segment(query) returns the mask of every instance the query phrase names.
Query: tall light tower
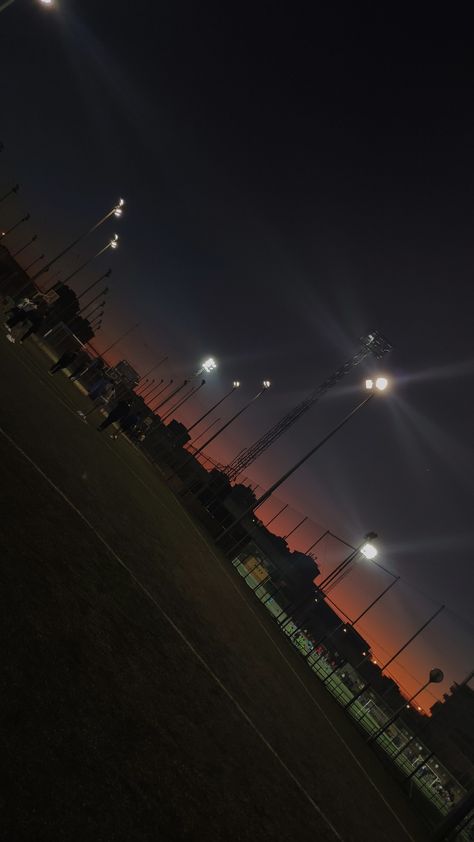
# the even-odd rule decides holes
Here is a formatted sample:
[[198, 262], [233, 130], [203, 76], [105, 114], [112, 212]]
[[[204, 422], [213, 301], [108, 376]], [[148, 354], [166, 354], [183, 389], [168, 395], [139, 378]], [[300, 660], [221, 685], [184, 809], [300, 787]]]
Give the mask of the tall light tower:
[[373, 355], [378, 360], [391, 350], [392, 346], [381, 333], [375, 331], [362, 338], [362, 345], [355, 355], [341, 366], [321, 384], [305, 399], [293, 408], [257, 441], [249, 447], [241, 451], [235, 458], [224, 470], [229, 480], [233, 481], [270, 447], [282, 435], [320, 400], [329, 390], [335, 386], [357, 366], [369, 356]]

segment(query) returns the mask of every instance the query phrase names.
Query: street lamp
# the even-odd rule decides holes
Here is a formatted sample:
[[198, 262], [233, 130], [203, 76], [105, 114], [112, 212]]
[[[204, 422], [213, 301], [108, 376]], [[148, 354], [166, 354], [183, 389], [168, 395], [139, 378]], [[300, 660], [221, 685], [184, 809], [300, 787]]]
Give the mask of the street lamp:
[[335, 427], [320, 441], [312, 448], [292, 467], [287, 471], [265, 492], [257, 499], [255, 504], [250, 506], [224, 530], [220, 534], [216, 540], [218, 542], [246, 517], [252, 513], [270, 498], [277, 489], [309, 459], [331, 439], [340, 429], [346, 425], [351, 418], [365, 406], [369, 403], [377, 391], [383, 391], [383, 387], [377, 385], [377, 381], [371, 381], [372, 385], [369, 387], [366, 381], [366, 388], [371, 390], [369, 395], [361, 402]]
[[208, 431], [218, 423], [222, 420], [219, 416], [209, 424], [202, 432], [203, 433], [198, 434], [193, 441], [188, 442], [188, 447], [193, 447], [199, 439], [203, 437]]
[[36, 233], [32, 238], [19, 249], [11, 255], [14, 259], [15, 258], [19, 255], [38, 239], [38, 235]]
[[12, 226], [4, 232], [1, 233], [0, 237], [0, 241], [2, 240], [15, 230], [22, 224], [30, 219], [30, 214], [28, 213], [23, 217], [19, 220]]
[[7, 199], [10, 195], [18, 193], [20, 186], [21, 185], [17, 184], [8, 191], [0, 197], [0, 203], [1, 203]]
[[434, 668], [430, 671], [428, 679], [425, 684], [414, 693], [407, 702], [404, 702], [401, 706], [384, 724], [384, 725], [368, 738], [367, 742], [370, 743], [376, 741], [396, 720], [405, 707], [410, 705], [413, 700], [427, 688], [430, 684], [443, 682], [444, 674], [440, 668]]
[[[151, 403], [152, 403], [171, 387], [174, 382], [174, 378], [171, 378], [167, 384], [154, 395], [149, 405], [150, 409], [151, 407]], [[151, 395], [149, 395], [148, 398], [150, 400]], [[153, 411], [155, 411], [157, 407], [155, 407]]]
[[188, 433], [201, 423], [208, 416], [240, 387], [240, 381], [233, 381], [232, 389], [228, 392], [220, 399], [207, 411], [196, 420], [188, 429]]
[[[192, 454], [189, 457], [179, 468], [179, 470], [185, 467], [197, 456], [239, 417], [258, 399], [270, 389], [270, 381], [266, 380], [262, 382], [262, 386], [258, 393], [252, 398], [220, 428], [197, 450]], [[165, 479], [168, 481], [172, 479], [172, 477], [178, 472], [174, 471]]]
[[198, 392], [207, 382], [203, 379], [199, 385], [193, 388], [175, 405], [168, 412], [165, 416], [161, 419], [163, 423], [178, 409], [192, 397], [193, 397], [196, 392]]
[[[36, 281], [41, 275], [46, 273], [52, 266], [79, 243], [89, 236], [113, 216], [117, 216], [117, 211], [123, 211], [124, 200], [120, 199], [117, 204], [92, 226], [80, 235], [70, 243], [40, 270], [33, 276], [32, 281]], [[116, 248], [118, 244], [118, 235], [114, 235], [113, 240], [109, 243], [109, 247]], [[116, 245], [111, 245], [113, 241]]]

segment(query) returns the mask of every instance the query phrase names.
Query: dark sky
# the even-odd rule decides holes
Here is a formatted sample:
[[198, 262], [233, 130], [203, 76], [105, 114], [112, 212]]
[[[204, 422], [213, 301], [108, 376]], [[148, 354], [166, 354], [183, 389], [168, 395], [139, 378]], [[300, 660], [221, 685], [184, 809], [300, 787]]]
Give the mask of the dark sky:
[[[383, 9], [365, 14], [357, 6], [304, 10], [291, 3], [233, 4], [131, 2], [127, 0], [58, 0], [58, 10], [46, 12], [31, 0], [20, 0], [1, 15], [3, 153], [0, 174], [2, 189], [13, 177], [23, 184], [22, 194], [2, 210], [2, 225], [27, 208], [48, 252], [101, 215], [120, 194], [127, 198], [127, 214], [117, 227], [123, 241], [119, 252], [110, 257], [114, 272], [104, 340], [140, 319], [141, 331], [120, 351], [140, 367], [167, 351], [174, 375], [190, 372], [210, 352], [219, 360], [219, 371], [183, 420], [192, 420], [237, 377], [243, 382], [242, 400], [255, 392], [262, 377], [272, 378], [273, 390], [211, 453], [225, 463], [358, 348], [358, 337], [375, 327], [384, 332], [396, 347], [382, 367], [394, 379], [391, 394], [370, 407], [280, 492], [281, 499], [354, 543], [370, 528], [381, 534], [381, 560], [408, 583], [393, 600], [390, 625], [382, 615], [364, 628], [391, 652], [442, 601], [450, 607], [421, 647], [403, 662], [418, 681], [436, 660], [450, 679], [461, 679], [472, 663], [473, 465], [472, 451], [474, 364], [473, 330], [474, 190], [473, 42], [469, 20], [442, 16], [419, 19]], [[252, 468], [250, 476], [264, 487], [315, 441], [358, 400], [361, 369]], [[366, 593], [353, 573], [351, 587], [340, 593], [341, 604], [355, 610]], [[104, 240], [113, 227], [82, 246], [63, 266], [70, 269]]]

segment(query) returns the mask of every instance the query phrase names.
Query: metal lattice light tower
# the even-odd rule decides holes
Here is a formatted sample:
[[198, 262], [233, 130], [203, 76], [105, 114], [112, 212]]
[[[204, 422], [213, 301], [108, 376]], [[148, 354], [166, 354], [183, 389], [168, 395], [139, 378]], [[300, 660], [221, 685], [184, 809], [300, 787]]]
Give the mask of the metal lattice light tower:
[[230, 481], [234, 481], [245, 470], [261, 455], [304, 414], [332, 388], [336, 385], [366, 358], [372, 354], [379, 359], [393, 347], [379, 331], [375, 331], [362, 338], [362, 346], [353, 357], [341, 366], [326, 380], [320, 385], [304, 400], [292, 409], [258, 440], [248, 448], [242, 450], [224, 470]]

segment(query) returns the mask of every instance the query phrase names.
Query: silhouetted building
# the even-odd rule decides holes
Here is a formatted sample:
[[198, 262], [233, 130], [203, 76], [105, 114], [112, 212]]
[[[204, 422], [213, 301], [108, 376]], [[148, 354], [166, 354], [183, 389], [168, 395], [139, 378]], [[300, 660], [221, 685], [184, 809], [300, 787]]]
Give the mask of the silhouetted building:
[[440, 758], [465, 786], [472, 786], [474, 782], [474, 692], [469, 683], [474, 679], [474, 670], [461, 684], [454, 683], [450, 689], [450, 693], [444, 695], [444, 702], [436, 702], [431, 708], [431, 718], [429, 732], [430, 743]]

